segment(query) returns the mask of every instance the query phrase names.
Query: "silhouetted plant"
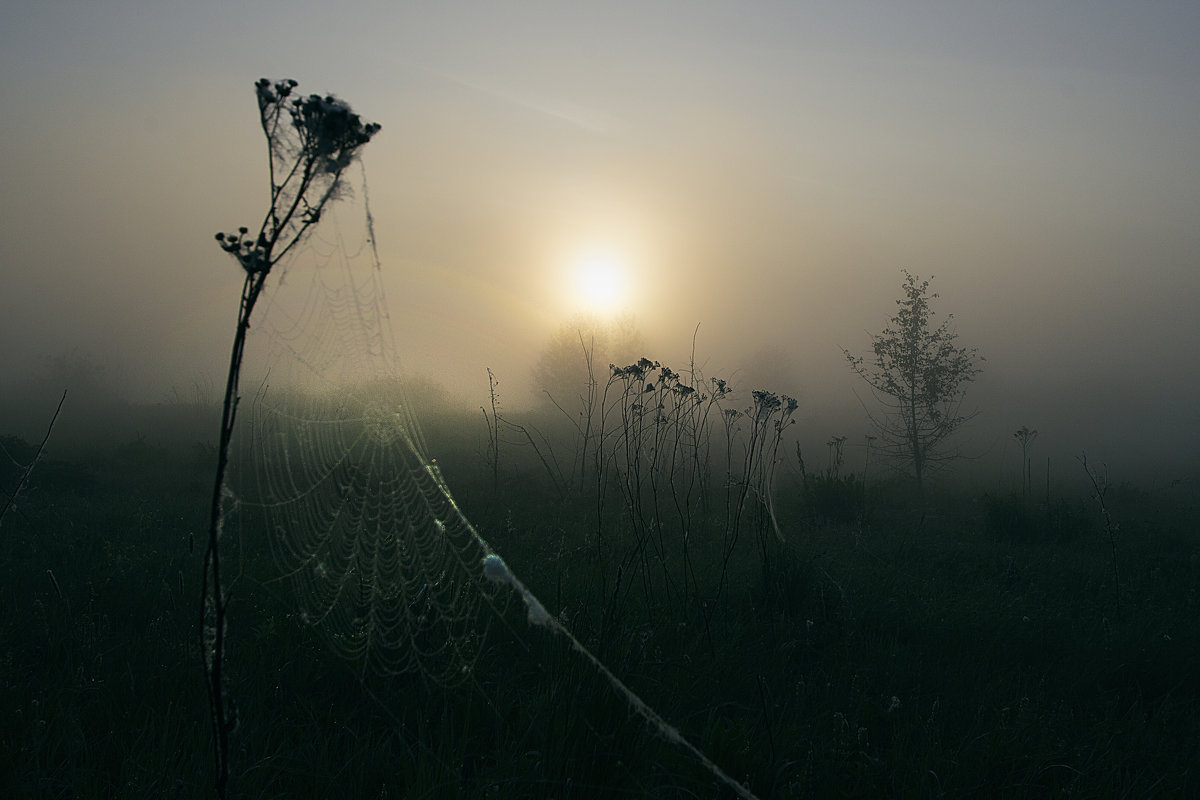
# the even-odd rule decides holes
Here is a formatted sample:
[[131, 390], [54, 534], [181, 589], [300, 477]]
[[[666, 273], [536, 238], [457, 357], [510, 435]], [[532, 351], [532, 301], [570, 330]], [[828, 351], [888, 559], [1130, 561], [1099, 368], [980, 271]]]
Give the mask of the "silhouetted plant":
[[985, 494], [982, 499], [983, 519], [984, 530], [991, 536], [1000, 540], [1028, 542], [1050, 540], [1063, 542], [1077, 538], [1089, 530], [1090, 525], [1082, 510], [1073, 507], [1065, 500], [1043, 506], [1030, 504], [1023, 496], [1013, 493], [996, 495]]
[[833, 436], [826, 444], [828, 451], [828, 466], [827, 470], [828, 474], [834, 477], [838, 477], [844, 458], [844, 446], [847, 436]]
[[817, 520], [827, 523], [849, 524], [858, 520], [862, 514], [863, 494], [863, 485], [861, 479], [852, 473], [845, 475], [818, 475], [810, 480], [806, 489], [806, 499], [808, 508]]
[[[595, 373], [595, 360], [597, 352], [597, 337], [595, 329], [585, 330], [585, 320], [578, 320], [574, 332], [582, 353], [582, 372], [574, 376], [570, 375], [579, 366], [566, 351], [565, 339], [572, 331], [565, 327], [543, 353], [534, 371], [534, 376], [550, 404], [561, 413], [577, 434], [575, 453], [572, 458], [572, 473], [567, 484], [573, 489], [577, 483], [580, 491], [586, 486], [589, 449], [593, 442], [599, 398], [599, 383]], [[578, 409], [572, 410], [572, 394], [578, 399]]]
[[783, 537], [774, 508], [775, 469], [778, 463], [778, 452], [786, 428], [795, 423], [793, 416], [799, 405], [793, 397], [757, 389], [753, 393], [753, 406], [745, 412], [751, 420], [750, 441], [746, 444], [741, 494], [732, 539], [736, 544], [736, 529], [740, 522], [740, 514], [748, 495], [752, 493], [757, 501], [755, 505], [755, 531], [765, 587], [774, 584], [773, 575], [775, 545], [782, 544]]
[[828, 457], [826, 470], [815, 475], [809, 475], [798, 442], [796, 446], [796, 455], [802, 483], [802, 495], [806, 509], [815, 521], [822, 523], [850, 524], [861, 519], [864, 502], [865, 485], [863, 480], [852, 473], [843, 476], [840, 471], [844, 460], [843, 451], [847, 436], [835, 436], [826, 442]]
[[1032, 494], [1031, 462], [1029, 453], [1033, 442], [1038, 437], [1038, 431], [1023, 426], [1014, 433], [1013, 438], [1020, 444], [1022, 455], [1022, 495], [1027, 498]]
[[498, 490], [499, 482], [500, 426], [499, 406], [498, 381], [491, 369], [487, 368], [491, 412], [490, 417], [487, 408], [481, 408], [488, 431], [488, 449], [487, 456], [490, 468], [493, 493]]
[[211, 500], [209, 535], [204, 555], [201, 600], [201, 652], [212, 716], [217, 795], [226, 797], [229, 774], [229, 736], [238, 723], [236, 709], [226, 694], [224, 669], [227, 602], [222, 581], [219, 543], [222, 530], [226, 474], [239, 397], [238, 382], [251, 315], [273, 268], [302, 242], [320, 218], [328, 202], [338, 197], [344, 173], [367, 142], [381, 129], [377, 123], [366, 123], [344, 102], [330, 95], [298, 96], [294, 79], [272, 82], [264, 77], [255, 83], [261, 126], [268, 145], [270, 205], [256, 233], [244, 225], [235, 232], [215, 234], [220, 247], [235, 258], [245, 273], [223, 402], [215, 478]]
[[1107, 464], [1103, 466], [1103, 472], [1098, 475], [1088, 465], [1086, 454], [1081, 454], [1078, 459], [1087, 475], [1093, 491], [1092, 495], [1098, 504], [1104, 529], [1110, 544], [1111, 565], [1114, 582], [1114, 595], [1116, 615], [1119, 619], [1121, 615], [1120, 594], [1120, 577], [1117, 553], [1117, 534], [1119, 530], [1119, 525], [1112, 517], [1106, 502], [1106, 496], [1111, 486], [1108, 476]]
[[0, 511], [0, 525], [9, 511], [16, 508], [17, 499], [30, 474], [40, 459], [58, 418], [68, 390], [64, 389], [55, 411], [49, 422], [46, 432], [38, 448], [26, 465], [18, 465], [23, 467], [20, 477], [11, 492], [5, 491], [7, 498], [3, 507]]
[[865, 437], [865, 449], [863, 471], [863, 475], [862, 480], [865, 487], [869, 472], [873, 444], [879, 437], [868, 434]]
[[947, 457], [938, 447], [971, 416], [959, 413], [966, 387], [980, 371], [975, 350], [956, 346], [957, 334], [949, 329], [952, 314], [938, 327], [930, 328], [933, 313], [929, 301], [939, 296], [928, 292], [929, 283], [904, 270], [903, 297], [895, 302], [901, 308], [881, 334], [873, 335], [873, 360], [869, 365], [863, 357], [843, 351], [851, 369], [869, 385], [883, 408], [882, 416], [869, 415], [879, 435], [882, 452], [911, 465], [919, 493], [929, 465]]
[[575, 401], [584, 402], [589, 388], [598, 384], [594, 366], [612, 362], [623, 363], [637, 356], [644, 348], [642, 337], [634, 317], [627, 314], [618, 316], [610, 320], [603, 320], [592, 315], [580, 314], [563, 324], [551, 337], [543, 349], [533, 370], [534, 383], [550, 402], [573, 418]]
[[808, 500], [811, 509], [816, 518], [824, 523], [849, 524], [858, 521], [862, 515], [863, 493], [861, 480], [852, 473], [840, 476], [817, 476], [809, 485]]

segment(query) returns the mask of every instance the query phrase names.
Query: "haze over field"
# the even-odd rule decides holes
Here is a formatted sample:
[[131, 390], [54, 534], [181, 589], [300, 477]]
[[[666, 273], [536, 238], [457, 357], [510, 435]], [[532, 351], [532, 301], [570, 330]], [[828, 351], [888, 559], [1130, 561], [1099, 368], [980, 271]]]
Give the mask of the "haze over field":
[[214, 232], [256, 223], [266, 205], [266, 158], [251, 86], [259, 76], [297, 78], [303, 91], [334, 92], [383, 128], [364, 155], [394, 327], [408, 367], [442, 382], [473, 408], [486, 400], [488, 366], [504, 381], [511, 405], [533, 401], [530, 373], [550, 335], [585, 304], [574, 274], [582, 263], [623, 271], [623, 288], [588, 282], [592, 295], [613, 292], [600, 313], [635, 313], [651, 357], [682, 367], [698, 324], [697, 355], [707, 373], [795, 395], [814, 438], [867, 431], [841, 347], [861, 352], [894, 311], [904, 267], [933, 281], [940, 313], [954, 312], [961, 342], [988, 358], [969, 395], [974, 452], [1011, 453], [1010, 432], [1024, 424], [1042, 431], [1037, 447], [1069, 456], [1083, 448], [1114, 465], [1194, 466], [1200, 438], [1200, 225], [1200, 7], [1194, 3], [1034, 2], [972, 7], [961, 3], [531, 3], [153, 4], [105, 0], [88, 4], [11, 3], [0, 31], [0, 165], [6, 178], [0, 198], [0, 390], [10, 397], [34, 384], [47, 359], [75, 353], [106, 369], [130, 396], [158, 401], [175, 388], [222, 382], [242, 275], [211, 239]]

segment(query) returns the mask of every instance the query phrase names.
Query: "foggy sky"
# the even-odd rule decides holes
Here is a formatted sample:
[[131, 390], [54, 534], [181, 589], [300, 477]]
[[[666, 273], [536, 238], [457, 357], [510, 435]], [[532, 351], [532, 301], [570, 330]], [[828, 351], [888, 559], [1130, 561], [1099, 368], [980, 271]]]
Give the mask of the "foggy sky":
[[334, 92], [383, 128], [364, 155], [395, 330], [409, 368], [433, 376], [477, 406], [487, 394], [487, 366], [521, 393], [543, 343], [572, 312], [562, 253], [584, 241], [613, 242], [639, 263], [629, 304], [656, 359], [682, 364], [698, 324], [697, 354], [710, 374], [741, 376], [798, 396], [816, 437], [866, 431], [840, 347], [861, 351], [894, 311], [904, 267], [933, 281], [941, 313], [954, 312], [961, 340], [988, 358], [967, 403], [979, 411], [973, 447], [984, 451], [1023, 424], [1068, 453], [1086, 447], [1113, 463], [1191, 457], [1200, 441], [1200, 322], [1200, 7], [1193, 2], [945, 3], [352, 3], [18, 2], [7, 5], [0, 33], [0, 153], [5, 185], [0, 197], [0, 387], [22, 386], [51, 357], [82, 352], [139, 398], [165, 398], [173, 387], [218, 382], [228, 353], [241, 276], [211, 234], [260, 220], [266, 201], [266, 158], [251, 87], [259, 76], [297, 78], [303, 91]]

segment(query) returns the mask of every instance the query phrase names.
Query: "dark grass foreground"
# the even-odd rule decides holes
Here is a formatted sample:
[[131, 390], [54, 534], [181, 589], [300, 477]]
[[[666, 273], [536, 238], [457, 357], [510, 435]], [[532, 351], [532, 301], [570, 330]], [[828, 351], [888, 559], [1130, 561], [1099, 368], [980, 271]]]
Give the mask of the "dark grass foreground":
[[[525, 482], [492, 488], [490, 473], [461, 469], [448, 475], [467, 511], [521, 577], [616, 673], [714, 760], [761, 797], [1179, 797], [1200, 795], [1200, 545], [1194, 492], [1114, 489], [1108, 505], [1121, 524], [1121, 616], [1115, 614], [1107, 542], [1086, 497], [1038, 507], [1010, 497], [943, 497], [924, 513], [878, 487], [865, 523], [817, 523], [811, 501], [783, 489], [778, 499], [779, 522], [788, 535], [766, 580], [753, 556], [743, 560], [714, 608], [667, 601], [605, 606], [589, 541], [587, 504], [562, 503]], [[211, 737], [196, 635], [199, 567], [212, 449], [165, 449], [136, 442], [68, 462], [44, 457], [0, 531], [0, 797], [211, 797]], [[244, 529], [227, 551], [231, 571], [230, 692], [240, 714], [231, 754], [231, 795], [242, 797], [471, 798], [720, 797], [712, 778], [677, 748], [651, 733], [565, 645], [526, 625], [519, 608], [486, 631], [478, 659], [455, 690], [429, 685], [417, 675], [360, 681], [297, 621], [252, 530]], [[692, 555], [704, 576], [705, 542]], [[21, 442], [9, 438], [5, 448], [19, 461]]]

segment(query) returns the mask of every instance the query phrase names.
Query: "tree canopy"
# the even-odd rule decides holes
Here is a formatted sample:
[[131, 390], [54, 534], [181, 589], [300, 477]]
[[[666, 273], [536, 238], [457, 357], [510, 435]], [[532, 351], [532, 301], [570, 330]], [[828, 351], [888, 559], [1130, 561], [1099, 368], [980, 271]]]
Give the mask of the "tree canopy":
[[929, 280], [923, 280], [904, 270], [903, 297], [896, 301], [899, 310], [881, 334], [872, 334], [872, 355], [864, 358], [843, 350], [851, 369], [869, 385], [882, 409], [880, 414], [868, 413], [879, 435], [882, 451], [910, 465], [920, 491], [929, 465], [949, 457], [941, 448], [947, 438], [971, 417], [960, 411], [967, 386], [981, 370], [976, 349], [956, 346], [957, 334], [949, 328], [954, 315], [950, 315], [939, 325], [933, 328], [931, 301], [940, 295], [929, 292]]

